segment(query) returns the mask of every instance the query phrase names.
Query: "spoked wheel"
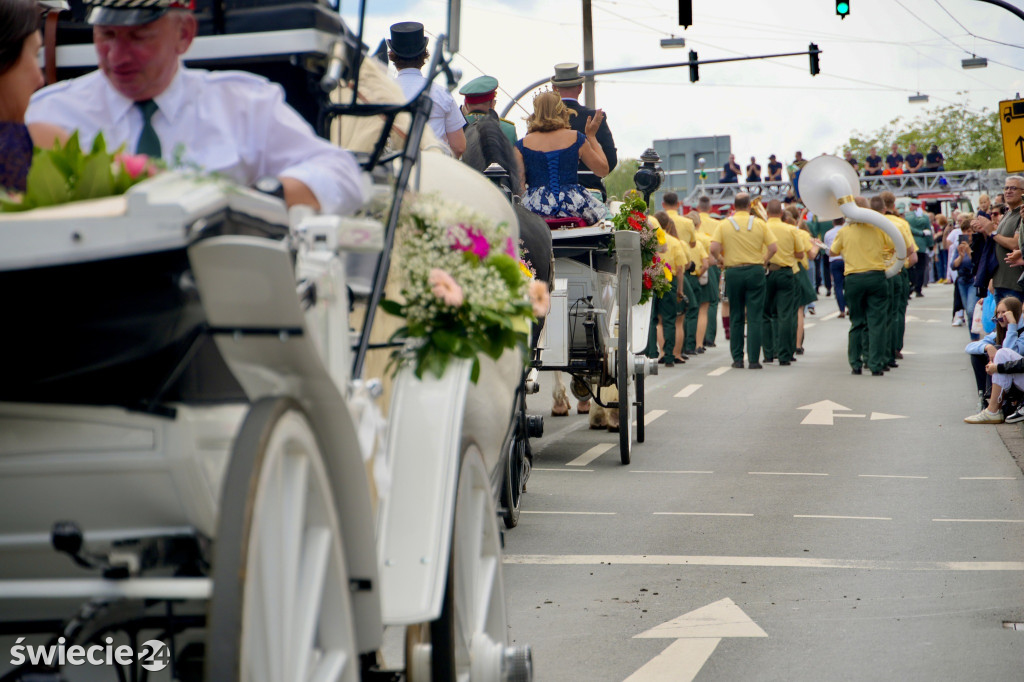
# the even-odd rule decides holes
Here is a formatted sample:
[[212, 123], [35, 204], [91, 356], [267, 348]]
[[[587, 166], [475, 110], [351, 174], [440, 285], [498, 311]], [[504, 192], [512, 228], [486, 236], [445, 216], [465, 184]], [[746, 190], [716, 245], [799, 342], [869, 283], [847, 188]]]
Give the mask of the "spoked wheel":
[[527, 682], [532, 679], [532, 662], [529, 647], [507, 647], [507, 625], [501, 568], [500, 539], [491, 491], [482, 456], [475, 445], [470, 445], [464, 453], [460, 470], [447, 586], [441, 616], [429, 625], [409, 628], [407, 642], [408, 679], [412, 682], [421, 682], [427, 669], [431, 682], [455, 682], [513, 680]]
[[644, 403], [644, 383], [645, 379], [642, 370], [635, 373], [635, 388], [636, 398], [635, 403], [636, 407], [637, 435], [637, 443], [644, 443], [645, 433], [644, 412], [645, 408]]
[[622, 465], [628, 465], [631, 460], [632, 430], [630, 414], [631, 401], [630, 396], [630, 388], [632, 376], [629, 363], [630, 355], [629, 343], [631, 332], [630, 272], [624, 268], [618, 283], [618, 319], [617, 378], [619, 423], [620, 458]]
[[225, 479], [214, 551], [213, 578], [214, 586], [210, 608], [206, 679], [221, 682], [260, 682], [330, 680], [358, 681], [360, 674], [349, 597], [349, 586], [336, 507], [319, 443], [300, 405], [292, 399], [265, 399], [256, 403], [247, 416], [235, 444]]
[[519, 519], [522, 499], [531, 470], [529, 443], [526, 426], [525, 399], [521, 398], [516, 412], [515, 423], [509, 449], [501, 493], [502, 517], [505, 527], [510, 529], [516, 527]]

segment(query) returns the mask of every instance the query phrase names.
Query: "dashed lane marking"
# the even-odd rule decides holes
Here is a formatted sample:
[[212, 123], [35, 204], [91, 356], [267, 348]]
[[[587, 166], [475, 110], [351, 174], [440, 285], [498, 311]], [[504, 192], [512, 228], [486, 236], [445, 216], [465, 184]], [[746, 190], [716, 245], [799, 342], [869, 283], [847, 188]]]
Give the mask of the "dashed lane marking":
[[614, 447], [614, 443], [601, 443], [590, 448], [581, 455], [567, 463], [567, 466], [575, 466], [582, 467], [589, 464], [598, 457]]
[[692, 396], [698, 390], [702, 387], [702, 384], [690, 384], [677, 393], [674, 397], [679, 398], [684, 398]]
[[752, 517], [755, 515], [751, 513], [726, 513], [704, 512], [654, 512], [653, 515], [676, 516], [713, 516], [736, 517]]
[[804, 327], [806, 329], [812, 328], [816, 326], [816, 323], [812, 322], [805, 322]]
[[591, 473], [595, 470], [587, 469], [566, 469], [544, 468], [537, 468], [535, 467], [530, 470], [536, 472], [547, 472], [570, 473]]
[[720, 376], [724, 374], [730, 370], [732, 366], [724, 366], [716, 369], [708, 373], [708, 376]]
[[975, 561], [905, 561], [838, 559], [803, 557], [657, 555], [506, 555], [503, 563], [521, 565], [575, 565], [598, 566], [602, 565], [697, 566], [766, 567], [801, 568], [824, 568], [866, 570], [911, 571], [1007, 571], [1024, 572], [1024, 562], [1013, 561], [1001, 562]]
[[630, 473], [637, 474], [714, 474], [714, 471], [686, 470], [664, 470], [660, 471], [650, 470], [632, 470], [631, 468]]
[[1020, 480], [1016, 477], [1008, 476], [1006, 477], [960, 477], [959, 481], [960, 480]]
[[[840, 312], [836, 311], [835, 312], [828, 314], [821, 318], [822, 321], [827, 321], [833, 319], [838, 318]], [[806, 329], [806, 325], [805, 323], [805, 327]]]
[[645, 414], [644, 419], [644, 425], [650, 425], [654, 421], [663, 415], [667, 413], [667, 410], [660, 409], [658, 410], [651, 410]]
[[829, 515], [793, 515], [794, 518], [826, 519], [851, 520], [872, 520], [891, 521], [892, 517], [851, 516]]
[[785, 476], [829, 476], [829, 473], [818, 473], [796, 472], [748, 472], [748, 475], [762, 475]]
[[928, 476], [900, 475], [887, 475], [865, 474], [860, 474], [859, 477], [878, 478], [912, 479], [927, 479]]
[[931, 520], [934, 522], [969, 523], [1024, 523], [1024, 519], [949, 519], [937, 518]]
[[549, 515], [615, 515], [618, 513], [612, 512], [603, 512], [581, 511], [533, 511], [523, 510], [519, 513], [524, 514]]

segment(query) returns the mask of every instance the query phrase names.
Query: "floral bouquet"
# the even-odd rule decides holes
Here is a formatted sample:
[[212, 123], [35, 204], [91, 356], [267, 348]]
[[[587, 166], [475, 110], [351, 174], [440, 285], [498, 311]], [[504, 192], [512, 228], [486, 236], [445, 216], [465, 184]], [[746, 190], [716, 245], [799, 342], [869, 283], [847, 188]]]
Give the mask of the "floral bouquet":
[[35, 149], [28, 175], [26, 192], [17, 201], [0, 198], [0, 212], [15, 212], [79, 201], [123, 194], [132, 186], [150, 177], [163, 167], [162, 162], [143, 155], [129, 155], [122, 152], [123, 148], [108, 153], [102, 133], [97, 135], [89, 152], [82, 151], [77, 130], [63, 146], [58, 141], [52, 149]]
[[[636, 191], [627, 194], [618, 214], [612, 217], [613, 230], [629, 230], [639, 232], [641, 237], [641, 253], [643, 268], [642, 280], [643, 284], [640, 305], [644, 304], [654, 296], [663, 296], [672, 290], [673, 273], [666, 261], [659, 255], [658, 249], [666, 243], [666, 235], [662, 228], [653, 226], [646, 215], [647, 205]], [[609, 248], [609, 254], [614, 253], [614, 240]]]
[[[406, 203], [399, 225], [396, 246], [401, 272], [401, 292], [404, 302], [384, 300], [381, 305], [386, 312], [404, 318], [407, 324], [392, 337], [421, 340], [414, 350], [416, 376], [421, 379], [425, 371], [441, 377], [451, 358], [473, 359], [471, 381], [477, 382], [480, 369], [478, 356], [482, 353], [497, 360], [506, 349], [519, 347], [525, 351], [527, 343], [528, 321], [546, 313], [547, 287], [532, 277], [504, 224], [496, 225], [483, 216], [448, 202], [436, 195], [426, 195]], [[397, 353], [392, 360], [393, 364], [401, 359]]]

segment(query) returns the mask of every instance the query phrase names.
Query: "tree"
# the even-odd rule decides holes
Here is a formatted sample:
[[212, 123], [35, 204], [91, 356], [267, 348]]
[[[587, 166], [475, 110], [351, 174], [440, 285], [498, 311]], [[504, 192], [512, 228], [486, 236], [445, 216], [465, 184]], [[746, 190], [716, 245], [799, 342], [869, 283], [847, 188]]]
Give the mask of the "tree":
[[945, 105], [930, 110], [909, 121], [901, 117], [897, 117], [877, 131], [866, 135], [855, 130], [847, 143], [842, 146], [840, 153], [850, 150], [862, 163], [872, 145], [876, 148], [880, 156], [884, 158], [893, 143], [897, 144], [904, 156], [911, 142], [917, 144], [919, 153], [927, 154], [931, 146], [936, 145], [945, 158], [945, 168], [950, 171], [995, 168], [1003, 167], [1004, 162], [998, 113], [983, 107], [980, 112], [972, 111], [964, 105]]
[[603, 179], [609, 200], [613, 198], [621, 200], [626, 191], [635, 188], [633, 181], [633, 177], [640, 166], [640, 160], [630, 158], [620, 160], [615, 168]]

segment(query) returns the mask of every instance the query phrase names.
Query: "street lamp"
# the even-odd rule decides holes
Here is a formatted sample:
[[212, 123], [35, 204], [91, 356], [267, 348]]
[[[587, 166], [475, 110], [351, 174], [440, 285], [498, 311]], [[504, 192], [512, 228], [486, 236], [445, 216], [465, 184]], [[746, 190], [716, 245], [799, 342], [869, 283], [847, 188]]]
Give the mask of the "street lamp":
[[704, 188], [706, 177], [705, 164], [706, 166], [706, 159], [703, 157], [699, 157], [697, 161], [699, 168], [700, 168], [699, 175], [702, 187], [702, 195], [704, 192]]
[[661, 39], [660, 44], [661, 48], [681, 48], [685, 47], [685, 38], [673, 36]]
[[970, 69], [987, 68], [987, 58], [972, 56], [972, 58], [964, 59], [962, 61], [962, 68], [966, 70]]
[[921, 94], [919, 91], [916, 95], [912, 95], [908, 97], [908, 102], [913, 103], [927, 103], [929, 100], [929, 96], [926, 94]]

